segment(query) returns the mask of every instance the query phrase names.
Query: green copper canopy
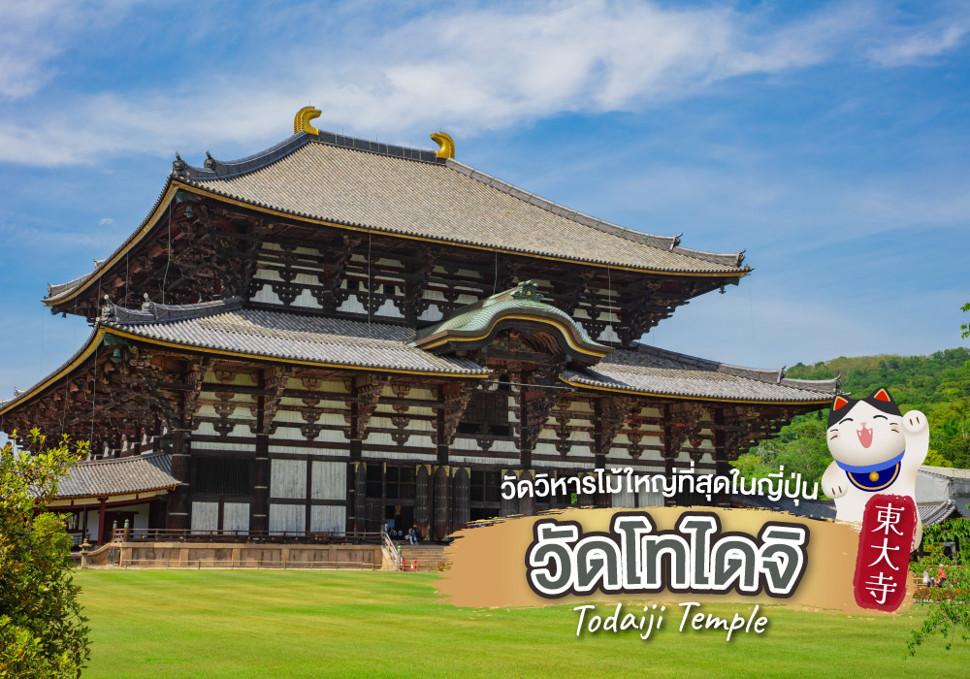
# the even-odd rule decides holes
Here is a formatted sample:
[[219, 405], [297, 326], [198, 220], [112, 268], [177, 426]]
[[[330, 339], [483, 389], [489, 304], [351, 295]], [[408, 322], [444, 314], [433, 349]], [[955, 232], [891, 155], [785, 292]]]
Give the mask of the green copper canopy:
[[482, 301], [459, 310], [452, 316], [419, 332], [414, 345], [425, 350], [447, 351], [477, 349], [488, 344], [498, 331], [511, 327], [553, 334], [571, 362], [589, 365], [597, 362], [610, 352], [611, 348], [593, 341], [582, 327], [564, 311], [544, 302], [535, 281], [525, 281], [513, 288], [491, 296]]

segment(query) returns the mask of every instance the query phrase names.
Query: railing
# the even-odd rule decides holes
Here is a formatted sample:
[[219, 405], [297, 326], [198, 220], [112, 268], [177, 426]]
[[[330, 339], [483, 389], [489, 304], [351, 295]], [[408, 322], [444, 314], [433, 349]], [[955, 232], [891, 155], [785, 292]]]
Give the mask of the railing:
[[401, 570], [402, 564], [402, 560], [399, 547], [395, 544], [386, 531], [387, 530], [381, 529], [381, 536], [383, 544], [389, 551], [396, 570]]
[[383, 531], [316, 532], [229, 530], [207, 530], [144, 528], [113, 528], [112, 535], [112, 542], [214, 542], [266, 543], [359, 544], [383, 544]]
[[380, 560], [376, 563], [349, 561], [278, 561], [254, 559], [221, 560], [217, 559], [141, 559], [125, 559], [119, 566], [125, 568], [137, 568], [141, 567], [156, 568], [204, 569], [208, 568], [229, 569], [299, 570], [304, 569], [317, 569], [321, 570], [336, 569], [359, 570], [380, 570], [381, 566]]

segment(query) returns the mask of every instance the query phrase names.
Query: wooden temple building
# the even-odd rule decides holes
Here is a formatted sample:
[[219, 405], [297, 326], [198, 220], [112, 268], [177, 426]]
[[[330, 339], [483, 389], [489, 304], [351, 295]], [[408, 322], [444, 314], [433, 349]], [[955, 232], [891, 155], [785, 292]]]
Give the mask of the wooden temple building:
[[[117, 250], [80, 278], [50, 287], [44, 302], [53, 313], [83, 316], [94, 328], [88, 341], [55, 372], [1, 407], [3, 431], [39, 429], [92, 441], [92, 458], [75, 466], [55, 503], [92, 542], [103, 541], [111, 523], [205, 534], [315, 535], [416, 527], [423, 538], [439, 539], [472, 519], [537, 511], [551, 506], [532, 499], [503, 500], [499, 491], [504, 474], [564, 476], [617, 467], [670, 474], [676, 465], [725, 471], [729, 461], [797, 414], [827, 406], [836, 384], [787, 379], [782, 371], [734, 367], [641, 344], [639, 338], [689, 300], [736, 283], [749, 272], [740, 253], [719, 254], [684, 248], [679, 239], [630, 231], [551, 202], [458, 162], [450, 136], [436, 132], [437, 151], [407, 148], [326, 133], [309, 123], [320, 111], [298, 112], [292, 136], [267, 150], [230, 163], [210, 157], [198, 168], [176, 157], [171, 174], [147, 217]], [[641, 506], [662, 503], [660, 496], [558, 497], [555, 503]]]

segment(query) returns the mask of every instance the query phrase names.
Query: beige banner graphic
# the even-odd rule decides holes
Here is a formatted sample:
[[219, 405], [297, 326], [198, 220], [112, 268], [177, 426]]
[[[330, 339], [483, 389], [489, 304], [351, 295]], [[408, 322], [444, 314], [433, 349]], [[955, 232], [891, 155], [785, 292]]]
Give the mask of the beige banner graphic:
[[[503, 519], [491, 525], [461, 530], [446, 551], [451, 565], [438, 584], [439, 593], [459, 607], [523, 607], [632, 600], [758, 603], [871, 614], [857, 605], [852, 588], [860, 533], [852, 526], [765, 510], [700, 507], [661, 507], [636, 510], [602, 509], [565, 509], [532, 516]], [[900, 611], [911, 603], [909, 594]]]

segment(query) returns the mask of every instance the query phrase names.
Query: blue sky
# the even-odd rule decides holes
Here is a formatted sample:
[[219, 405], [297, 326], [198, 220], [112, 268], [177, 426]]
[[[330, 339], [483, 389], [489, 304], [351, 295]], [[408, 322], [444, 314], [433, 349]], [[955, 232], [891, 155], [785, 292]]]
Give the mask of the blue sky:
[[723, 251], [744, 250], [755, 271], [737, 287], [696, 299], [646, 337], [652, 344], [731, 362], [766, 367], [863, 353], [925, 353], [959, 345], [960, 305], [970, 299], [970, 6], [953, 3], [675, 3], [541, 2], [527, 4], [419, 3], [403, 6], [376, 3], [78, 2], [0, 0], [0, 246], [5, 254], [0, 281], [6, 331], [0, 338], [0, 399], [37, 381], [79, 347], [89, 330], [82, 319], [53, 317], [39, 302], [49, 283], [76, 277], [116, 247], [141, 221], [162, 185], [175, 151], [198, 164], [207, 150], [226, 160], [248, 154], [288, 136], [295, 109], [312, 102], [324, 111], [319, 127], [365, 137], [433, 148], [426, 134], [440, 128], [455, 135], [460, 160], [561, 203], [632, 228], [666, 235], [684, 232], [684, 246]]

